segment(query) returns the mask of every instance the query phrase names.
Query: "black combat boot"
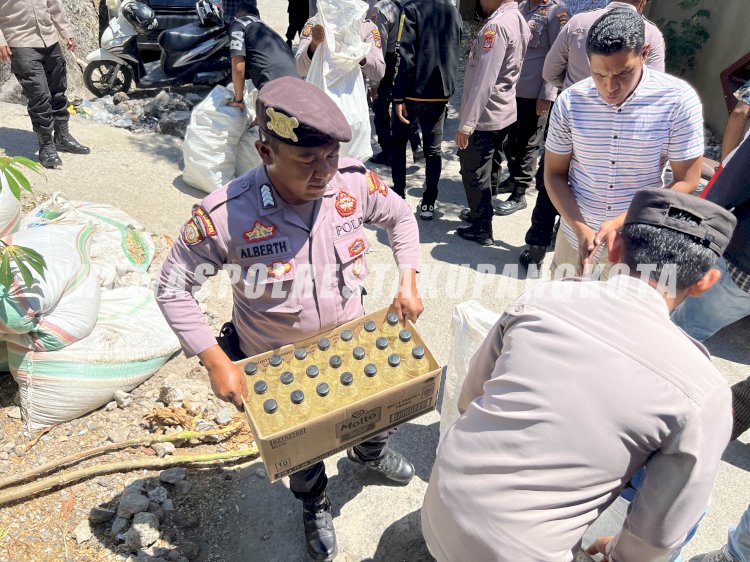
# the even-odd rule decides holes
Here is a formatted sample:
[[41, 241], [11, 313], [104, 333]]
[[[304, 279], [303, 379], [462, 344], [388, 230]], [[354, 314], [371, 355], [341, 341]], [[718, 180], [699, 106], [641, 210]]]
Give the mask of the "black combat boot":
[[39, 147], [39, 162], [44, 168], [53, 169], [62, 167], [62, 162], [57, 152], [53, 138], [53, 134], [50, 132], [37, 132]]
[[312, 559], [320, 561], [330, 561], [337, 555], [337, 544], [331, 511], [331, 505], [325, 492], [316, 498], [303, 501], [303, 519], [307, 550]]
[[533, 245], [528, 245], [530, 247], [522, 251], [519, 257], [519, 262], [527, 271], [529, 278], [539, 278], [541, 274], [541, 265], [546, 253], [547, 248], [545, 246]]
[[470, 226], [464, 227], [458, 227], [456, 230], [456, 234], [463, 239], [476, 242], [483, 246], [493, 246], [495, 242], [492, 235], [492, 228], [475, 223]]
[[516, 197], [518, 196], [512, 196], [507, 200], [501, 202], [494, 206], [494, 214], [498, 216], [507, 216], [527, 207], [525, 196]]
[[415, 471], [413, 466], [410, 461], [401, 454], [390, 449], [383, 458], [370, 461], [361, 461], [352, 448], [347, 449], [347, 456], [349, 460], [355, 463], [364, 465], [371, 470], [381, 473], [391, 480], [400, 484], [407, 484], [413, 478]]
[[91, 149], [79, 143], [69, 132], [69, 125], [67, 121], [56, 121], [55, 126], [54, 143], [58, 151], [76, 154], [89, 154]]

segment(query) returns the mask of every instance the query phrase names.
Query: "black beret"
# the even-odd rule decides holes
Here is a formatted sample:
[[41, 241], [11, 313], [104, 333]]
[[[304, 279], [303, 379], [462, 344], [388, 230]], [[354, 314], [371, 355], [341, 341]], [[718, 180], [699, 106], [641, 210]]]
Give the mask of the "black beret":
[[260, 90], [256, 103], [256, 110], [259, 127], [264, 134], [273, 137], [286, 144], [303, 147], [318, 146], [336, 141], [347, 142], [351, 140], [352, 134], [351, 129], [344, 115], [334, 101], [322, 90], [300, 79], [291, 77], [283, 77], [268, 82]]
[[[706, 200], [670, 189], [658, 188], [640, 190], [635, 194], [627, 213], [624, 224], [640, 223], [665, 228], [686, 234], [692, 237], [721, 256], [729, 243], [736, 224], [736, 217], [730, 212], [716, 204]], [[683, 218], [687, 215], [689, 219]]]

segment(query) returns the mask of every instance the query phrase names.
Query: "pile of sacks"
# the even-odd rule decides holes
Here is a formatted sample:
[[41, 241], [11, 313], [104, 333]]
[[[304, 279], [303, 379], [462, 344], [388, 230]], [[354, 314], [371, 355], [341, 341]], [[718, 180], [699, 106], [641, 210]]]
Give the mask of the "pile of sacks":
[[160, 312], [151, 289], [153, 278], [148, 271], [155, 252], [152, 236], [133, 218], [112, 206], [66, 200], [59, 192], [22, 218], [18, 203], [4, 183], [0, 198], [0, 230], [6, 243], [28, 247], [42, 255], [47, 266], [43, 276], [32, 270], [33, 282], [28, 287], [12, 262], [13, 281], [9, 287], [0, 287], [0, 370], [9, 370], [19, 385], [22, 415], [29, 429], [38, 429], [76, 418], [111, 401], [117, 389], [130, 390], [145, 381], [179, 349], [179, 343]]

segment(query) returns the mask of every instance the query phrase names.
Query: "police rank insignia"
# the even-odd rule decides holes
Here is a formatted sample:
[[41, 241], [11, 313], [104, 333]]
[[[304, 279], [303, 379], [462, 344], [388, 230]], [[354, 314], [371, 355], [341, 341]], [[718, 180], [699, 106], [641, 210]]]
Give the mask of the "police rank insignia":
[[306, 37], [310, 36], [313, 28], [313, 25], [310, 23], [306, 23], [302, 30], [301, 35], [301, 37]]
[[266, 125], [270, 130], [275, 132], [279, 137], [290, 140], [295, 143], [298, 142], [298, 138], [294, 131], [295, 128], [299, 126], [299, 122], [296, 118], [288, 116], [270, 107], [266, 109], [266, 113], [270, 120]]
[[376, 28], [372, 30], [372, 33], [376, 47], [381, 48], [382, 48], [382, 43], [381, 36], [379, 30]]
[[183, 227], [181, 235], [184, 242], [188, 245], [195, 245], [201, 242], [208, 236], [216, 236], [217, 232], [211, 218], [205, 210], [199, 206], [193, 208], [193, 216], [187, 221]]
[[347, 192], [341, 191], [336, 198], [335, 202], [335, 206], [339, 215], [343, 217], [351, 216], [356, 211], [357, 205], [356, 199]]
[[257, 220], [250, 230], [243, 232], [243, 237], [249, 242], [256, 242], [269, 239], [275, 236], [277, 232], [277, 229], [275, 225], [266, 225]]
[[378, 175], [371, 171], [367, 171], [365, 175], [367, 180], [368, 188], [368, 194], [371, 195], [378, 192], [383, 196], [387, 196], [388, 192], [388, 188], [384, 182], [380, 179]]
[[276, 204], [274, 196], [270, 186], [267, 184], [261, 185], [260, 194], [261, 202], [263, 209], [275, 208]]
[[292, 263], [279, 260], [271, 263], [267, 268], [268, 275], [277, 278], [281, 278], [292, 270]]
[[348, 252], [351, 257], [355, 257], [359, 255], [364, 251], [366, 247], [364, 239], [360, 238], [355, 240], [352, 244], [348, 246]]
[[497, 32], [493, 30], [486, 30], [483, 35], [483, 49], [485, 52], [490, 51], [493, 47], [494, 42]]

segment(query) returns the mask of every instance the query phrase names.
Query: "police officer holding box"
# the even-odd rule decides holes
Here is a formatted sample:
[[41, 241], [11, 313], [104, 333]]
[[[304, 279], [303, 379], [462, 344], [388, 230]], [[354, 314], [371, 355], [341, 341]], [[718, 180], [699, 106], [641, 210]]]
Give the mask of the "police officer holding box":
[[[372, 223], [387, 229], [400, 275], [400, 286], [392, 304], [401, 318], [415, 321], [424, 309], [416, 288], [419, 235], [416, 222], [407, 204], [359, 161], [338, 158], [339, 143], [350, 141], [351, 131], [345, 117], [327, 94], [298, 78], [283, 77], [266, 83], [255, 102], [262, 139], [255, 144], [264, 164], [209, 195], [193, 210], [160, 273], [157, 301], [188, 356], [198, 355], [208, 370], [214, 394], [240, 407], [247, 390], [243, 373], [222, 350], [191, 292], [226, 264], [243, 271], [233, 286], [233, 321], [242, 355], [249, 356], [304, 339], [364, 315], [360, 284], [367, 274], [365, 255], [369, 246], [363, 225]], [[331, 560], [336, 554], [336, 540], [326, 488], [327, 480], [322, 462], [291, 475], [289, 488], [302, 503], [308, 553], [316, 560]], [[349, 450], [347, 457], [401, 484], [409, 483], [414, 473], [412, 464], [400, 454], [388, 448], [389, 430]]]

